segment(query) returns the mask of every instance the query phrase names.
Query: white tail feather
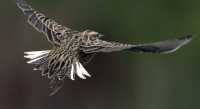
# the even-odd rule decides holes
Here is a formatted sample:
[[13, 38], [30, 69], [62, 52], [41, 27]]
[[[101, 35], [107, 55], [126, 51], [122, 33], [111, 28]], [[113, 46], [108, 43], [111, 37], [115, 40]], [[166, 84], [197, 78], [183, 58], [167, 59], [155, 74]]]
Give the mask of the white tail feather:
[[77, 72], [76, 72], [78, 76], [82, 79], [86, 79], [86, 78], [83, 74], [83, 72], [81, 68], [80, 67], [79, 62], [76, 63]]
[[74, 75], [74, 65], [72, 65], [71, 70], [71, 75], [70, 73], [71, 79], [71, 80], [75, 80]]
[[[87, 77], [91, 77], [91, 76], [85, 69], [80, 62], [75, 62], [77, 63], [73, 64], [72, 63], [71, 74], [70, 73], [71, 80], [75, 80], [74, 76], [75, 76], [76, 73], [77, 75], [77, 76], [81, 78], [82, 79], [86, 79], [86, 75]], [[77, 70], [74, 70], [75, 69]], [[76, 72], [75, 73], [75, 71], [76, 71]]]
[[24, 52], [25, 56], [24, 54], [24, 57], [30, 59], [30, 60], [26, 62], [29, 64], [30, 64], [39, 60], [47, 56], [47, 54], [51, 51], [49, 50], [46, 50], [42, 51], [34, 51]]
[[31, 60], [26, 62], [29, 64], [30, 64], [39, 60], [44, 57], [39, 57], [38, 59], [37, 57], [35, 59], [31, 59]]
[[34, 54], [49, 53], [51, 51], [49, 50], [44, 50], [42, 51], [34, 51], [24, 52], [24, 53], [29, 55]]
[[85, 75], [89, 77], [91, 77], [91, 76], [82, 65], [81, 63], [78, 63], [81, 70], [84, 76]]

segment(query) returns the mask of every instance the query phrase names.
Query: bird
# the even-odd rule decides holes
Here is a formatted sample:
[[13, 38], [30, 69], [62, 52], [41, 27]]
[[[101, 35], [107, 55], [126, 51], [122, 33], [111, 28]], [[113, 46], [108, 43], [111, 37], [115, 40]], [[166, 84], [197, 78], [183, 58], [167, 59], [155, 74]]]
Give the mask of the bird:
[[89, 29], [82, 31], [78, 31], [59, 24], [54, 20], [46, 16], [42, 13], [36, 10], [24, 0], [16, 0], [16, 5], [23, 13], [26, 16], [27, 22], [39, 32], [44, 34], [49, 42], [51, 43], [52, 47], [50, 50], [32, 51], [24, 52], [24, 57], [28, 59], [27, 63], [32, 65], [34, 70], [39, 70], [42, 76], [44, 76], [49, 79], [50, 92], [49, 96], [56, 94], [62, 87], [65, 79], [75, 80], [76, 76], [81, 79], [86, 79], [87, 77], [91, 77], [91, 75], [84, 67], [96, 54], [101, 53], [106, 53], [122, 51], [127, 51], [139, 53], [151, 53], [166, 54], [174, 52], [183, 46], [189, 43], [192, 39], [193, 35], [187, 35], [177, 38], [169, 40], [165, 40], [156, 42], [139, 44], [128, 44], [122, 43], [115, 41], [106, 41], [102, 39], [103, 34]]

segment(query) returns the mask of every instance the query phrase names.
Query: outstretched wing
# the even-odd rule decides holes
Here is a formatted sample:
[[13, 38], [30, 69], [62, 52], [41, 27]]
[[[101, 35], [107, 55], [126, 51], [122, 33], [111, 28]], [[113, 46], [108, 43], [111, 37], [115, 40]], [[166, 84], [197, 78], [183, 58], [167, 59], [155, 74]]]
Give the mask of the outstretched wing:
[[94, 41], [97, 43], [93, 43], [85, 45], [81, 45], [81, 50], [85, 52], [85, 53], [89, 53], [106, 52], [111, 52], [125, 50], [136, 52], [140, 52], [155, 53], [170, 53], [175, 51], [188, 43], [192, 40], [192, 35], [188, 35], [188, 36], [183, 37], [172, 40], [169, 40], [152, 43], [146, 44], [133, 45], [131, 44], [124, 44], [116, 42], [109, 42], [98, 39], [98, 41]]
[[74, 31], [69, 28], [63, 26], [58, 24], [58, 23], [51, 19], [47, 17], [43, 14], [39, 12], [34, 9], [29, 5], [28, 5], [26, 1], [22, 0], [16, 0], [16, 3], [17, 5], [23, 12], [28, 18], [28, 23], [33, 26], [36, 30], [45, 34], [46, 35], [49, 42], [55, 45], [60, 45], [65, 38], [73, 34], [78, 32], [79, 31]]

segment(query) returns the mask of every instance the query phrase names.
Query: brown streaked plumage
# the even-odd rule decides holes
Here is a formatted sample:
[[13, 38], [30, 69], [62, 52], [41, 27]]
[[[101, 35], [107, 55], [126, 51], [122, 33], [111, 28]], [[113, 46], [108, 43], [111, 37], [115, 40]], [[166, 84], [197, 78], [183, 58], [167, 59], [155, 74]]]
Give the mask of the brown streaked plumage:
[[51, 50], [25, 52], [25, 58], [31, 59], [27, 63], [34, 65], [34, 70], [40, 70], [42, 75], [43, 76], [47, 76], [50, 80], [50, 85], [51, 91], [50, 95], [54, 95], [62, 86], [64, 79], [69, 78], [72, 80], [75, 80], [75, 74], [82, 79], [86, 79], [86, 77], [92, 76], [84, 69], [83, 65], [87, 64], [97, 53], [102, 52], [114, 52], [123, 50], [136, 52], [157, 53], [170, 53], [175, 51], [181, 47], [188, 43], [192, 40], [192, 36], [190, 35], [172, 40], [169, 40], [158, 42], [146, 44], [140, 44], [136, 45], [130, 44], [124, 44], [117, 42], [110, 42], [102, 40], [101, 38], [103, 35], [97, 32], [90, 30], [86, 30], [82, 32], [76, 31], [66, 27], [58, 24], [58, 23], [39, 12], [34, 9], [23, 0], [16, 0], [17, 5], [28, 18], [28, 23], [32, 26], [38, 31], [42, 33], [47, 36], [48, 41], [54, 46]]

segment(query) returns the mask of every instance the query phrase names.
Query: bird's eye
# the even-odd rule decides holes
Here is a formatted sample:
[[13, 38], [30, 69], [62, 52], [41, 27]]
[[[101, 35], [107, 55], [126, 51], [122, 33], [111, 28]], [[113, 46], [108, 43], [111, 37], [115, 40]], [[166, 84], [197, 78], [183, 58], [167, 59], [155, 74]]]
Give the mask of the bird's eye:
[[56, 37], [60, 40], [62, 40], [64, 38], [62, 34], [63, 33], [56, 33]]
[[58, 33], [55, 34], [58, 36], [60, 36], [62, 34], [58, 32]]

